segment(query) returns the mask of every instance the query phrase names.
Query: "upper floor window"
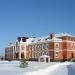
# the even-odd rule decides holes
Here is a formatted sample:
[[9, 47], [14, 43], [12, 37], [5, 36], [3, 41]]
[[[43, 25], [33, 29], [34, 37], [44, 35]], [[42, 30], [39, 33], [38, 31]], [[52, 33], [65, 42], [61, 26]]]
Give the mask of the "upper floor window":
[[29, 45], [29, 50], [32, 51], [32, 47], [30, 46]]
[[45, 55], [48, 55], [48, 52], [45, 52]]
[[39, 42], [41, 39], [38, 39]]
[[46, 50], [46, 44], [44, 44], [46, 43], [42, 44], [42, 50]]
[[72, 43], [71, 45], [72, 49], [75, 49], [75, 43]]
[[75, 42], [75, 37], [74, 40]]
[[55, 43], [55, 48], [58, 49], [59, 49], [59, 43]]
[[41, 50], [41, 45], [38, 45], [38, 50]]
[[75, 48], [75, 42], [74, 44], [74, 50]]
[[37, 45], [35, 45], [35, 50], [37, 50]]
[[48, 50], [48, 44], [46, 44], [46, 50]]
[[24, 46], [23, 47], [22, 45], [21, 50], [24, 50]]
[[31, 41], [34, 42], [34, 40]]
[[42, 53], [42, 55], [45, 55], [45, 53]]
[[34, 48], [36, 47], [32, 46], [32, 51], [36, 50]]

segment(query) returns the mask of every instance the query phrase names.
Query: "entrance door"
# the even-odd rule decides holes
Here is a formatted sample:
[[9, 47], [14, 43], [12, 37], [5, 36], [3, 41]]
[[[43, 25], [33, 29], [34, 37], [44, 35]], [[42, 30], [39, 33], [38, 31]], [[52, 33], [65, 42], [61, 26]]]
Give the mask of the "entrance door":
[[72, 58], [74, 58], [74, 54], [72, 52]]
[[48, 58], [46, 58], [46, 62], [48, 62]]
[[16, 59], [19, 59], [19, 55], [20, 54], [16, 53]]
[[24, 58], [24, 53], [22, 53], [21, 56], [21, 58]]

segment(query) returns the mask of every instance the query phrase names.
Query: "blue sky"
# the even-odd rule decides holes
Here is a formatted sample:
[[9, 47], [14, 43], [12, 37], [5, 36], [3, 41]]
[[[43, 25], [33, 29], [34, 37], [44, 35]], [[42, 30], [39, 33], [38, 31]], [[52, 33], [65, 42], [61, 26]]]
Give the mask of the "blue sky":
[[2, 54], [4, 50], [4, 47], [10, 42], [15, 41], [16, 37], [21, 36], [32, 36], [33, 32], [34, 34], [35, 32], [36, 36], [42, 36], [46, 35], [50, 33], [58, 33], [67, 32], [71, 34], [75, 35], [75, 7], [75, 0], [0, 0], [0, 53]]

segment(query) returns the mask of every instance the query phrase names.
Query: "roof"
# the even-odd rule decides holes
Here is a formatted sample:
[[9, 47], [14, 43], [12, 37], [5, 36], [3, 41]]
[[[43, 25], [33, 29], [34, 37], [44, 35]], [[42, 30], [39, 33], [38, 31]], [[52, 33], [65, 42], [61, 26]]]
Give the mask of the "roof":
[[51, 42], [53, 41], [58, 42], [63, 40], [56, 37], [53, 37], [51, 40], [49, 36], [45, 36], [43, 37], [31, 38], [27, 39], [26, 43], [28, 44], [32, 44], [44, 42]]
[[47, 58], [51, 56], [46, 55], [42, 55], [41, 57], [40, 55], [40, 58], [44, 58], [45, 57], [46, 58], [47, 56]]
[[58, 37], [69, 36], [73, 37], [73, 36], [67, 33], [59, 33], [61, 34], [56, 34], [53, 36]]
[[34, 43], [45, 42], [50, 41], [52, 40], [48, 37], [50, 36], [45, 36], [43, 37], [31, 38], [27, 39], [26, 43], [29, 44]]
[[57, 43], [57, 41], [61, 41], [63, 40], [56, 37], [54, 37], [53, 36], [52, 41], [56, 41]]

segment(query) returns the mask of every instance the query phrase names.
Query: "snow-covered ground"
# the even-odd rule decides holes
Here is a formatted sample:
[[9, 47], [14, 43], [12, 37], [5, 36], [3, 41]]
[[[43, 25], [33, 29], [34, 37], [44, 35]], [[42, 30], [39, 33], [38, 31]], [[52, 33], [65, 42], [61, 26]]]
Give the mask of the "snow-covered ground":
[[63, 62], [65, 63], [53, 62], [46, 63], [44, 62], [29, 62], [29, 64], [27, 68], [21, 68], [19, 67], [20, 63], [19, 61], [9, 61], [11, 62], [5, 61], [0, 61], [0, 75], [75, 75], [75, 63]]

